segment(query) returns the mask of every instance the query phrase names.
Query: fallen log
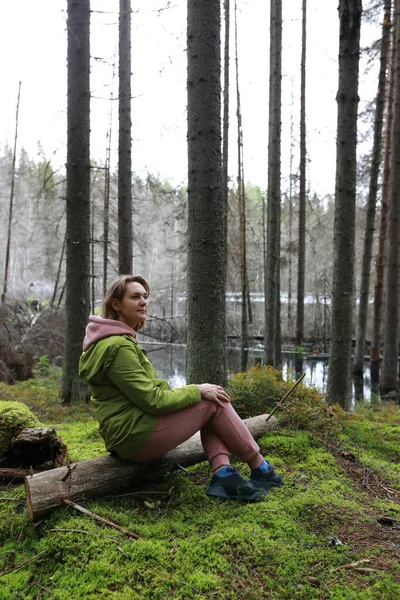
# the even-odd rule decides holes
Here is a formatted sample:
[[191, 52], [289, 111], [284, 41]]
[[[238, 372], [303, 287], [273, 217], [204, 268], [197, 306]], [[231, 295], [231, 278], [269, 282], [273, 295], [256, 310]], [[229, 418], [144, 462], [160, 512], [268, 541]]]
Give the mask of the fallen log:
[[31, 475], [36, 472], [30, 469], [14, 468], [0, 468], [0, 480], [14, 483], [18, 483], [23, 482], [26, 476]]
[[[80, 462], [73, 465], [69, 465], [25, 477], [25, 486], [27, 503], [30, 519], [34, 522], [44, 518], [52, 509], [63, 504], [65, 500], [73, 500], [84, 497], [89, 498], [97, 497], [132, 487], [145, 476], [155, 473], [171, 472], [179, 468], [194, 465], [206, 459], [201, 443], [199, 432], [185, 442], [153, 462], [139, 463], [124, 461], [110, 455]], [[252, 435], [256, 440], [267, 431], [276, 427], [277, 422], [275, 416], [267, 421], [268, 414], [264, 414], [244, 420]]]

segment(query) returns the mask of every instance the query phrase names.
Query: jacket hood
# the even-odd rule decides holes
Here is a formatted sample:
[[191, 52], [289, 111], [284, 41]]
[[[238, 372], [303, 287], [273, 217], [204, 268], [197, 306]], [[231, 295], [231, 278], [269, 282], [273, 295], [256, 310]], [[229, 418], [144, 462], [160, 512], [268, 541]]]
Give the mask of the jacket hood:
[[83, 351], [85, 352], [95, 343], [100, 340], [111, 336], [120, 335], [129, 335], [136, 339], [136, 332], [129, 326], [119, 321], [111, 319], [107, 319], [99, 316], [89, 316], [89, 323], [86, 328], [85, 336], [83, 342]]

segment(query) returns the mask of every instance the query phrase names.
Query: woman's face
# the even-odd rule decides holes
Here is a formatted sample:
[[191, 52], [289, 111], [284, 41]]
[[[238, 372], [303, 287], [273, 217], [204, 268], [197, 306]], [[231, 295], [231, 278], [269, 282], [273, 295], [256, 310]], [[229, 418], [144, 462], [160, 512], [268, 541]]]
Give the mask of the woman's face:
[[118, 312], [119, 320], [124, 323], [133, 328], [133, 329], [146, 320], [147, 312], [147, 301], [148, 295], [144, 287], [139, 282], [129, 282], [126, 287], [122, 300], [113, 299], [112, 304], [113, 308]]

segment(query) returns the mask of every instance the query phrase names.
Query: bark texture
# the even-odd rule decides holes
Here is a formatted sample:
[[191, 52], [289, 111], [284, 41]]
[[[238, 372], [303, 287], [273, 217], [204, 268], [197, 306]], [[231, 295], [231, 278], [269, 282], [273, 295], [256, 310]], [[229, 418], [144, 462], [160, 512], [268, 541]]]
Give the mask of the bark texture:
[[357, 122], [360, 27], [362, 8], [361, 0], [340, 0], [339, 7], [340, 31], [339, 54], [339, 83], [337, 97], [338, 109], [337, 132], [334, 243], [331, 337], [327, 396], [330, 403], [339, 403], [345, 408], [349, 407], [351, 396], [351, 359], [352, 323], [354, 273], [355, 213]]
[[[175, 470], [180, 466], [187, 467], [202, 461], [206, 459], [201, 443], [199, 432], [191, 438], [159, 459], [150, 463], [132, 463], [109, 456], [83, 461], [72, 466], [71, 465], [32, 475], [25, 478], [25, 486], [29, 515], [32, 521], [37, 521], [44, 517], [54, 508], [61, 505], [64, 500], [73, 500], [83, 496], [90, 498], [96, 497], [133, 487], [145, 476]], [[267, 431], [276, 427], [277, 423], [276, 419], [273, 415], [266, 421], [268, 415], [264, 414], [244, 420], [252, 436], [257, 439]]]
[[90, 126], [90, 57], [89, 38], [90, 4], [89, 0], [68, 0], [68, 90], [67, 135], [66, 248], [66, 293], [65, 312], [66, 316], [63, 378], [61, 395], [65, 403], [77, 399], [88, 398], [89, 394], [88, 387], [78, 378], [78, 363], [82, 348], [82, 342], [89, 315], [90, 305], [90, 160], [89, 146]]
[[384, 332], [382, 370], [381, 381], [381, 392], [385, 394], [398, 388], [398, 343], [399, 321], [399, 271], [400, 263], [399, 259], [400, 225], [400, 29], [399, 25], [400, 7], [400, 1], [396, 0], [395, 5], [396, 35], [395, 43], [396, 61], [394, 91], [393, 129], [391, 143], [391, 158], [388, 209], [388, 243], [387, 266], [385, 278], [385, 296], [384, 312], [386, 316]]
[[280, 256], [280, 196], [281, 156], [281, 91], [282, 69], [282, 0], [271, 0], [270, 25], [270, 69], [269, 92], [269, 128], [268, 151], [268, 181], [267, 204], [267, 230], [265, 276], [265, 320], [264, 363], [277, 367], [281, 363], [280, 350], [280, 288], [279, 284]]
[[221, 150], [221, 94], [220, 71], [221, 67], [220, 46], [220, 0], [188, 0], [187, 6], [188, 102], [188, 318], [187, 377], [188, 383], [210, 382], [224, 384], [226, 380], [225, 349], [225, 290], [226, 282], [223, 193]]
[[131, 134], [131, 0], [120, 0], [119, 25], [119, 134], [118, 157], [118, 268], [120, 274], [132, 274], [132, 210], [131, 173], [132, 169]]
[[381, 159], [382, 136], [387, 74], [390, 44], [391, 12], [391, 0], [385, 0], [381, 47], [380, 66], [374, 124], [374, 136], [368, 198], [367, 203], [367, 210], [362, 260], [361, 285], [360, 290], [356, 339], [353, 368], [354, 373], [363, 374], [364, 361], [370, 282], [370, 276], [375, 222], [378, 181]]

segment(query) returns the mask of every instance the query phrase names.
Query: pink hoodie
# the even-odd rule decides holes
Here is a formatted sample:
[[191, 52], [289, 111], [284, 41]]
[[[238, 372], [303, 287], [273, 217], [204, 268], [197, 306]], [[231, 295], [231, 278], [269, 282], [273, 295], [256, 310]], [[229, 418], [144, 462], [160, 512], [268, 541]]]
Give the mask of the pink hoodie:
[[136, 332], [129, 326], [119, 321], [111, 319], [107, 319], [99, 316], [89, 316], [89, 323], [86, 328], [85, 337], [83, 341], [83, 352], [87, 351], [91, 345], [102, 339], [115, 335], [130, 335], [136, 339]]

